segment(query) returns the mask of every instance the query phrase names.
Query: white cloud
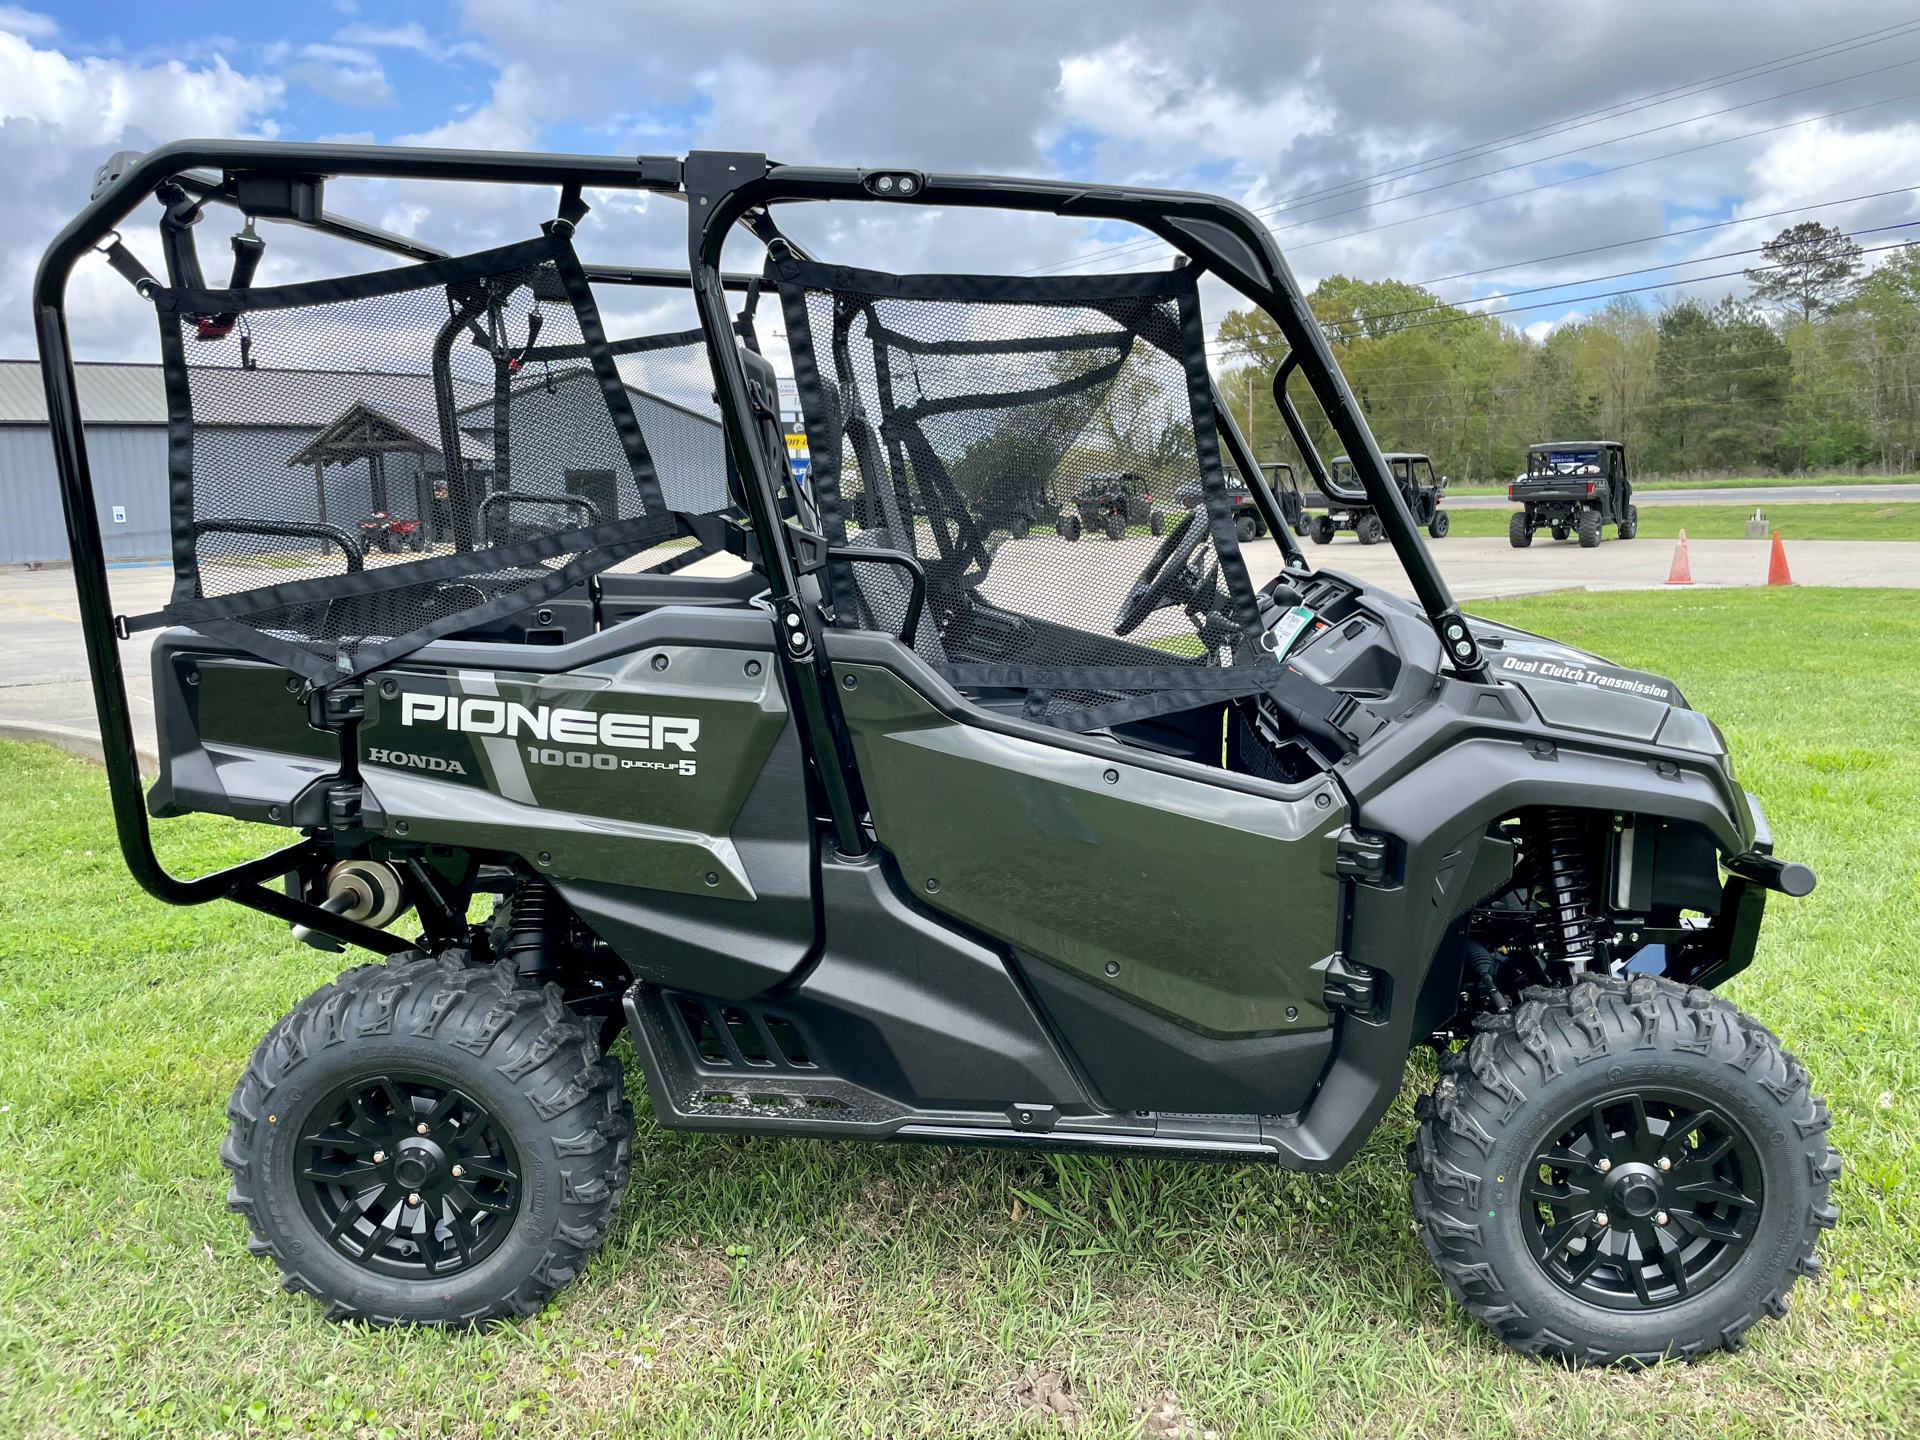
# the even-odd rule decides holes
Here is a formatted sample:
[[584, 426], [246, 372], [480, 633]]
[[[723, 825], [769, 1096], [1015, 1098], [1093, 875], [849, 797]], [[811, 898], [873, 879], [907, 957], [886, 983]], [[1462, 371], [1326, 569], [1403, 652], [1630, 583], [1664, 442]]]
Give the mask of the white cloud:
[[[0, 199], [0, 231], [10, 238], [0, 257], [0, 355], [33, 354], [27, 325], [27, 288], [43, 245], [86, 202], [92, 170], [115, 149], [150, 149], [163, 141], [190, 136], [273, 136], [271, 114], [284, 96], [282, 80], [236, 71], [220, 56], [196, 68], [177, 61], [146, 65], [115, 57], [72, 58], [55, 48], [39, 48], [13, 30], [0, 29], [0, 171], [10, 182]], [[153, 347], [152, 311], [103, 265], [89, 261], [77, 268], [70, 294], [70, 323], [76, 340], [92, 358], [146, 355]], [[136, 240], [136, 246], [153, 265], [159, 260], [149, 240]]]
[[242, 75], [217, 55], [208, 67], [193, 70], [177, 61], [147, 67], [112, 58], [90, 57], [76, 61], [55, 50], [39, 50], [17, 35], [0, 31], [0, 119], [31, 121], [58, 131], [56, 141], [71, 145], [99, 144], [122, 136], [131, 125], [169, 136], [240, 133], [280, 101], [283, 86], [276, 78]]
[[331, 44], [308, 44], [301, 49], [301, 61], [288, 69], [288, 75], [340, 103], [360, 107], [382, 106], [392, 102], [393, 92], [378, 58], [366, 50]]
[[1216, 157], [1260, 161], [1276, 156], [1297, 138], [1325, 132], [1331, 126], [1332, 114], [1310, 102], [1299, 85], [1286, 85], [1270, 95], [1249, 95], [1207, 76], [1198, 77], [1150, 53], [1141, 42], [1130, 39], [1061, 61], [1059, 93], [1064, 115], [1107, 136], [1144, 143], [1156, 150], [1176, 148], [1190, 152], [1195, 146]]
[[486, 62], [495, 58], [484, 47], [465, 41], [443, 44], [430, 36], [418, 21], [399, 26], [358, 23], [347, 26], [336, 32], [334, 39], [342, 44], [380, 49], [400, 49], [414, 52], [442, 64], [456, 57]]
[[59, 26], [51, 17], [9, 4], [0, 4], [0, 31], [29, 38], [49, 38], [58, 33]]

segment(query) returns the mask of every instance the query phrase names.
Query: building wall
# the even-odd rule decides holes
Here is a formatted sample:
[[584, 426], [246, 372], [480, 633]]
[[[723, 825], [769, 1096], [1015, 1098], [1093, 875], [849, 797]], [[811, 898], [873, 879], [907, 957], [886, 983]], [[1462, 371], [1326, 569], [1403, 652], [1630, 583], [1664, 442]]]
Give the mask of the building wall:
[[[171, 554], [167, 506], [166, 433], [162, 427], [89, 427], [85, 434], [104, 547], [109, 560], [165, 558]], [[49, 431], [45, 426], [0, 426], [0, 564], [67, 560], [68, 547]], [[114, 506], [124, 507], [126, 519], [117, 523], [113, 517]]]

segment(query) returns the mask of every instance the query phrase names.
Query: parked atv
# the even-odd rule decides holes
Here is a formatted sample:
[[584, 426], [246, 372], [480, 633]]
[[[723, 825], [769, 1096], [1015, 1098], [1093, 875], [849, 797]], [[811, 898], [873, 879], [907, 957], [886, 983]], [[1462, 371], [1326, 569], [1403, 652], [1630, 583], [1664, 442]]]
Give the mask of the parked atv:
[[[1333, 459], [1324, 483], [1303, 498], [1307, 508], [1315, 512], [1308, 521], [1310, 537], [1317, 544], [1330, 544], [1338, 531], [1350, 529], [1363, 545], [1377, 544], [1386, 538], [1386, 529], [1376, 506], [1368, 497], [1352, 462], [1344, 454]], [[1449, 518], [1443, 507], [1446, 479], [1436, 478], [1429, 458], [1421, 454], [1394, 452], [1383, 456], [1416, 524], [1426, 528], [1432, 539], [1444, 538], [1449, 530]]]
[[[374, 954], [297, 1004], [261, 1038], [232, 1093], [221, 1156], [253, 1250], [337, 1319], [458, 1325], [536, 1313], [600, 1248], [653, 1128], [1341, 1169], [1389, 1117], [1412, 1051], [1438, 1050], [1440, 1077], [1407, 1131], [1413, 1226], [1454, 1298], [1512, 1347], [1578, 1364], [1637, 1363], [1731, 1347], [1811, 1272], [1840, 1162], [1804, 1065], [1715, 990], [1753, 962], [1769, 894], [1805, 895], [1813, 874], [1782, 858], [1718, 731], [1670, 679], [1461, 613], [1417, 529], [1429, 483], [1375, 446], [1271, 236], [1230, 201], [1101, 185], [778, 166], [753, 153], [591, 158], [212, 140], [116, 157], [44, 261], [34, 294], [53, 437], [122, 853], [145, 890], [174, 905], [228, 899], [286, 920], [301, 940]], [[435, 553], [367, 570], [355, 538], [312, 517], [350, 466], [291, 484], [283, 449], [224, 443], [219, 426], [176, 426], [175, 599], [152, 615], [114, 616], [63, 309], [68, 277], [151, 196], [161, 200], [164, 283], [116, 239], [110, 252], [163, 326], [163, 378], [176, 416], [360, 409], [348, 429], [486, 462], [498, 492], [555, 498], [595, 477], [594, 521], [536, 504], [497, 542], [460, 486]], [[1284, 387], [1296, 369], [1347, 449], [1333, 500], [1377, 522], [1419, 599], [1308, 564], [1288, 526], [1265, 516], [1277, 553], [1251, 559], [1223, 471], [1261, 472], [1206, 374], [1199, 276], [1224, 276], [1293, 343], [1274, 385], [1311, 473], [1325, 473]], [[1042, 278], [880, 274], [816, 259], [778, 227], [796, 203], [996, 206], [1137, 224], [1183, 247], [1193, 264], [1137, 274]], [[326, 208], [326, 176], [473, 182], [491, 172], [503, 186], [552, 185], [556, 215], [522, 240], [452, 259]], [[191, 223], [224, 207], [395, 252], [357, 275], [208, 291]], [[1138, 522], [1130, 497], [1200, 485], [1135, 577], [1116, 548], [989, 544], [996, 474], [1082, 498], [1101, 528]], [[572, 245], [591, 193], [677, 195], [693, 217], [686, 273], [582, 263]], [[197, 812], [238, 817], [281, 834], [273, 854], [190, 881], [162, 868], [147, 823]], [[754, 314], [761, 298], [779, 304], [810, 440], [809, 482], [795, 486]], [[701, 328], [665, 336], [609, 335], [600, 290], [690, 284]], [[161, 773], [143, 795], [117, 638], [149, 628]], [[195, 338], [200, 314], [271, 313], [279, 370], [247, 370]], [[720, 421], [641, 389], [614, 362], [644, 353], [716, 400]], [[343, 329], [392, 367], [295, 390], [285, 377], [334, 365]], [[653, 1117], [637, 1137], [627, 1077], [607, 1046], [625, 1029]], [[736, 225], [766, 247], [758, 276], [716, 268]], [[461, 404], [485, 417], [484, 440], [454, 431]], [[882, 523], [848, 527], [861, 495]]]
[[363, 550], [379, 550], [386, 553], [398, 553], [403, 549], [421, 550], [423, 541], [418, 520], [395, 520], [384, 512], [376, 512], [370, 517], [359, 522]]
[[1598, 547], [1604, 525], [1615, 525], [1619, 539], [1632, 539], [1637, 531], [1637, 507], [1631, 503], [1632, 490], [1622, 444], [1609, 441], [1547, 442], [1528, 447], [1528, 470], [1508, 487], [1509, 498], [1523, 506], [1510, 516], [1509, 539], [1514, 548], [1530, 547], [1535, 530], [1546, 527], [1557, 541], [1576, 536], [1582, 549]]
[[1123, 539], [1129, 527], [1136, 524], [1150, 525], [1153, 534], [1161, 533], [1152, 499], [1141, 475], [1131, 472], [1092, 475], [1085, 486], [1077, 491], [1069, 503], [1061, 507], [1056, 520], [1056, 532], [1067, 541], [1077, 541], [1085, 531], [1099, 530], [1111, 540]]

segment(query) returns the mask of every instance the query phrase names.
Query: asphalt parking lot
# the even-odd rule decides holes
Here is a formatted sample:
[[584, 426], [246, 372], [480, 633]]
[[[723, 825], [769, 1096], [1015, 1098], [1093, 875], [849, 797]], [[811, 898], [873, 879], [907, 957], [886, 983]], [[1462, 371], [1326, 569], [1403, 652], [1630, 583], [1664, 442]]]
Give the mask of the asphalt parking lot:
[[[59, 738], [71, 748], [98, 748], [98, 730], [70, 570], [0, 569], [0, 617], [4, 617], [11, 665], [0, 683], [0, 738]], [[1451, 537], [1431, 544], [1456, 598], [1462, 603], [1573, 588], [1592, 590], [1661, 588], [1668, 572], [1674, 546], [1662, 540], [1607, 541], [1595, 549], [1544, 541], [1517, 551], [1503, 538]], [[1786, 547], [1794, 579], [1801, 585], [1920, 587], [1920, 541], [1798, 541]], [[1061, 591], [1065, 543], [1048, 533], [1001, 548], [988, 587], [990, 599], [1024, 598], [1021, 608], [1032, 609], [1032, 595], [1053, 593], [1068, 607], [1072, 596]], [[1160, 542], [1143, 535], [1115, 542], [1089, 537], [1073, 548], [1074, 591], [1123, 595]], [[1697, 588], [1758, 585], [1766, 582], [1769, 540], [1701, 540], [1689, 542], [1691, 569]], [[1364, 546], [1345, 533], [1328, 546], [1306, 546], [1309, 562], [1403, 595], [1412, 593], [1389, 545]], [[119, 645], [132, 703], [137, 746], [150, 757], [156, 748], [147, 656], [154, 632], [145, 632]], [[109, 571], [116, 612], [136, 615], [163, 606], [172, 586], [170, 567], [120, 566]], [[1247, 548], [1249, 568], [1256, 585], [1279, 573], [1278, 549], [1265, 543]], [[1178, 614], [1166, 611], [1141, 629], [1142, 638], [1181, 632]], [[706, 566], [738, 563], [720, 556]]]

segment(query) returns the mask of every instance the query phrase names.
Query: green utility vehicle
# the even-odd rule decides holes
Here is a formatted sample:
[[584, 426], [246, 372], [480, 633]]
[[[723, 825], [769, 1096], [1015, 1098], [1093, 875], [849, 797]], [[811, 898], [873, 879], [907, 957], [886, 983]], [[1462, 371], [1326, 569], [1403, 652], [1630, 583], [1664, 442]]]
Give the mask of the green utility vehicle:
[[[599, 158], [208, 139], [115, 158], [40, 266], [33, 304], [119, 841], [136, 882], [168, 904], [232, 901], [284, 919], [306, 943], [371, 953], [271, 1026], [233, 1088], [221, 1156], [253, 1251], [334, 1318], [453, 1326], [533, 1314], [594, 1258], [657, 1128], [1339, 1170], [1384, 1122], [1404, 1130], [1414, 1234], [1459, 1302], [1511, 1346], [1576, 1363], [1642, 1363], [1732, 1346], [1815, 1268], [1840, 1162], [1804, 1066], [1715, 989], [1752, 963], [1769, 896], [1806, 894], [1813, 874], [1782, 857], [1718, 730], [1670, 680], [1459, 611], [1419, 532], [1418, 486], [1379, 451], [1271, 234], [1243, 207], [1203, 194], [877, 169], [781, 166], [754, 152]], [[175, 591], [152, 615], [113, 612], [64, 306], [69, 277], [99, 250], [156, 316], [168, 400]], [[1207, 372], [1200, 276], [1264, 310], [1293, 348], [1274, 379], [1291, 432], [1304, 438], [1284, 383], [1296, 369], [1347, 453], [1339, 473], [1402, 564], [1415, 599], [1309, 563]], [[885, 273], [817, 259], [781, 225], [796, 206], [1002, 209], [1141, 225], [1191, 262], [1155, 272], [1048, 277]], [[525, 213], [528, 189], [553, 208], [524, 238], [460, 256], [342, 217], [327, 202], [334, 176], [518, 187], [489, 213]], [[361, 271], [272, 286], [208, 281], [195, 237], [221, 217], [293, 225], [385, 252]], [[1145, 496], [1200, 489], [1163, 535], [1096, 546], [994, 538], [1014, 495], [1081, 496], [1120, 477]], [[592, 196], [614, 190], [685, 204], [685, 270], [586, 262], [574, 250]], [[322, 516], [366, 514], [370, 469], [391, 450], [448, 501], [418, 550], [385, 551]], [[191, 880], [164, 870], [149, 825], [196, 812], [243, 818], [280, 842], [261, 858]], [[161, 770], [142, 789], [118, 641], [148, 629]], [[775, 369], [758, 344], [771, 305], [787, 339], [811, 456], [804, 480], [789, 466]], [[635, 287], [690, 294], [696, 327], [652, 336], [610, 329]], [[1408, 1126], [1388, 1114], [1418, 1049], [1438, 1051], [1439, 1081]], [[1268, 538], [1246, 540], [1222, 462], [1244, 475]], [[759, 269], [721, 269], [729, 238]]]

